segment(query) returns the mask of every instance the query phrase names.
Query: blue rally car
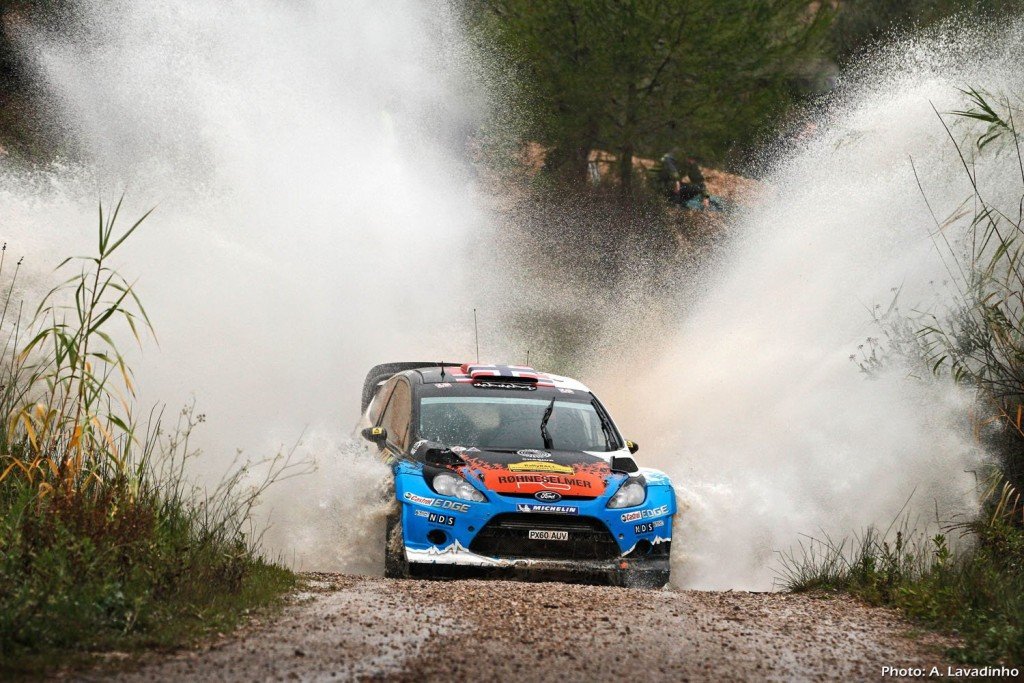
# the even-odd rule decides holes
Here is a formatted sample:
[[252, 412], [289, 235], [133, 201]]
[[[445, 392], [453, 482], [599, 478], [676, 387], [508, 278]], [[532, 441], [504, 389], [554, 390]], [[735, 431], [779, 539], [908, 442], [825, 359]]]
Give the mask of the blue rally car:
[[375, 445], [393, 472], [393, 500], [386, 527], [385, 574], [390, 577], [427, 576], [505, 575], [568, 580], [603, 579], [615, 584], [659, 587], [668, 583], [672, 520], [676, 509], [674, 491], [665, 473], [638, 467], [633, 457], [638, 446], [623, 439], [604, 407], [587, 387], [577, 381], [519, 366], [406, 362], [377, 365], [367, 375], [362, 392], [362, 436]]

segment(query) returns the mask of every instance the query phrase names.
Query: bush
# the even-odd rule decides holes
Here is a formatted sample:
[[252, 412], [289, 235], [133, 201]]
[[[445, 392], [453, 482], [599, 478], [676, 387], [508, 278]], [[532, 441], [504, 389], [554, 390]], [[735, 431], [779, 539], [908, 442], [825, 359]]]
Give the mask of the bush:
[[[96, 256], [63, 263], [80, 267], [42, 301], [25, 332], [19, 319], [13, 322], [3, 353], [0, 410], [5, 417], [0, 428], [0, 673], [32, 673], [109, 648], [176, 645], [207, 632], [230, 628], [248, 609], [267, 604], [294, 583], [294, 574], [260, 557], [257, 540], [250, 532], [249, 513], [262, 490], [292, 466], [287, 457], [275, 457], [264, 480], [245, 488], [248, 467], [237, 468], [208, 496], [185, 482], [184, 462], [196, 454], [188, 446], [192, 430], [203, 418], [186, 407], [173, 430], [164, 431], [158, 416], [143, 430], [134, 420], [132, 373], [117, 345], [111, 325], [119, 320], [136, 340], [149, 326], [149, 320], [132, 286], [109, 266], [111, 256], [140, 225], [145, 216], [124, 232], [114, 233], [120, 205], [107, 217], [101, 205]], [[16, 272], [7, 290], [14, 290]]]
[[1018, 665], [1024, 662], [1024, 531], [1000, 519], [987, 523], [975, 523], [963, 530], [973, 532], [974, 545], [964, 552], [951, 553], [944, 533], [928, 539], [901, 529], [892, 540], [872, 529], [851, 542], [834, 542], [830, 539], [813, 539], [802, 545], [799, 551], [782, 556], [780, 579], [783, 586], [792, 591], [825, 590], [846, 591], [872, 604], [899, 607], [910, 617], [934, 628], [959, 633], [964, 643], [949, 653], [953, 658], [962, 662], [987, 665], [997, 663]]

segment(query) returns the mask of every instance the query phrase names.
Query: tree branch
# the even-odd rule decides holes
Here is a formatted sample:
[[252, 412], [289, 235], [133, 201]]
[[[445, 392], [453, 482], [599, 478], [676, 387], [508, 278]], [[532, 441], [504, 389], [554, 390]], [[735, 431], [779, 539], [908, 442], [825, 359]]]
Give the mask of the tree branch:
[[651, 94], [661, 75], [664, 70], [670, 62], [682, 40], [683, 29], [685, 25], [685, 14], [681, 14], [677, 28], [675, 38], [664, 59], [656, 69], [647, 86], [643, 91], [642, 99]]

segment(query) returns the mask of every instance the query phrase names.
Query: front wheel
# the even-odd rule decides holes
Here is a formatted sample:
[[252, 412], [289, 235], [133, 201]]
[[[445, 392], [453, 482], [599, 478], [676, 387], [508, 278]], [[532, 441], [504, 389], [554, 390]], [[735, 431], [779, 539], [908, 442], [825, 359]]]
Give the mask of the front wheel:
[[386, 517], [385, 532], [385, 578], [407, 578], [409, 574], [408, 560], [406, 554], [402, 526], [402, 505], [396, 502]]
[[644, 571], [632, 570], [624, 573], [619, 580], [619, 585], [629, 588], [656, 589], [661, 589], [669, 583], [670, 577], [670, 570], [650, 570]]

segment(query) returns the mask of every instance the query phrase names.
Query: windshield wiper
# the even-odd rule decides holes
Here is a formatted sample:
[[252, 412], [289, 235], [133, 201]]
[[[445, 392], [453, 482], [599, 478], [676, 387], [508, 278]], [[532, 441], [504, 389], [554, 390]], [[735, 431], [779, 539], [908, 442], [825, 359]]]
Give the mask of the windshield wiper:
[[541, 433], [545, 449], [553, 449], [553, 443], [547, 428], [547, 424], [552, 414], [555, 402], [555, 398], [554, 396], [545, 411], [540, 426]]
[[591, 403], [591, 404], [599, 418], [602, 430], [605, 440], [606, 451], [610, 451], [614, 450], [613, 445], [615, 441], [613, 429], [602, 409], [595, 399]]

